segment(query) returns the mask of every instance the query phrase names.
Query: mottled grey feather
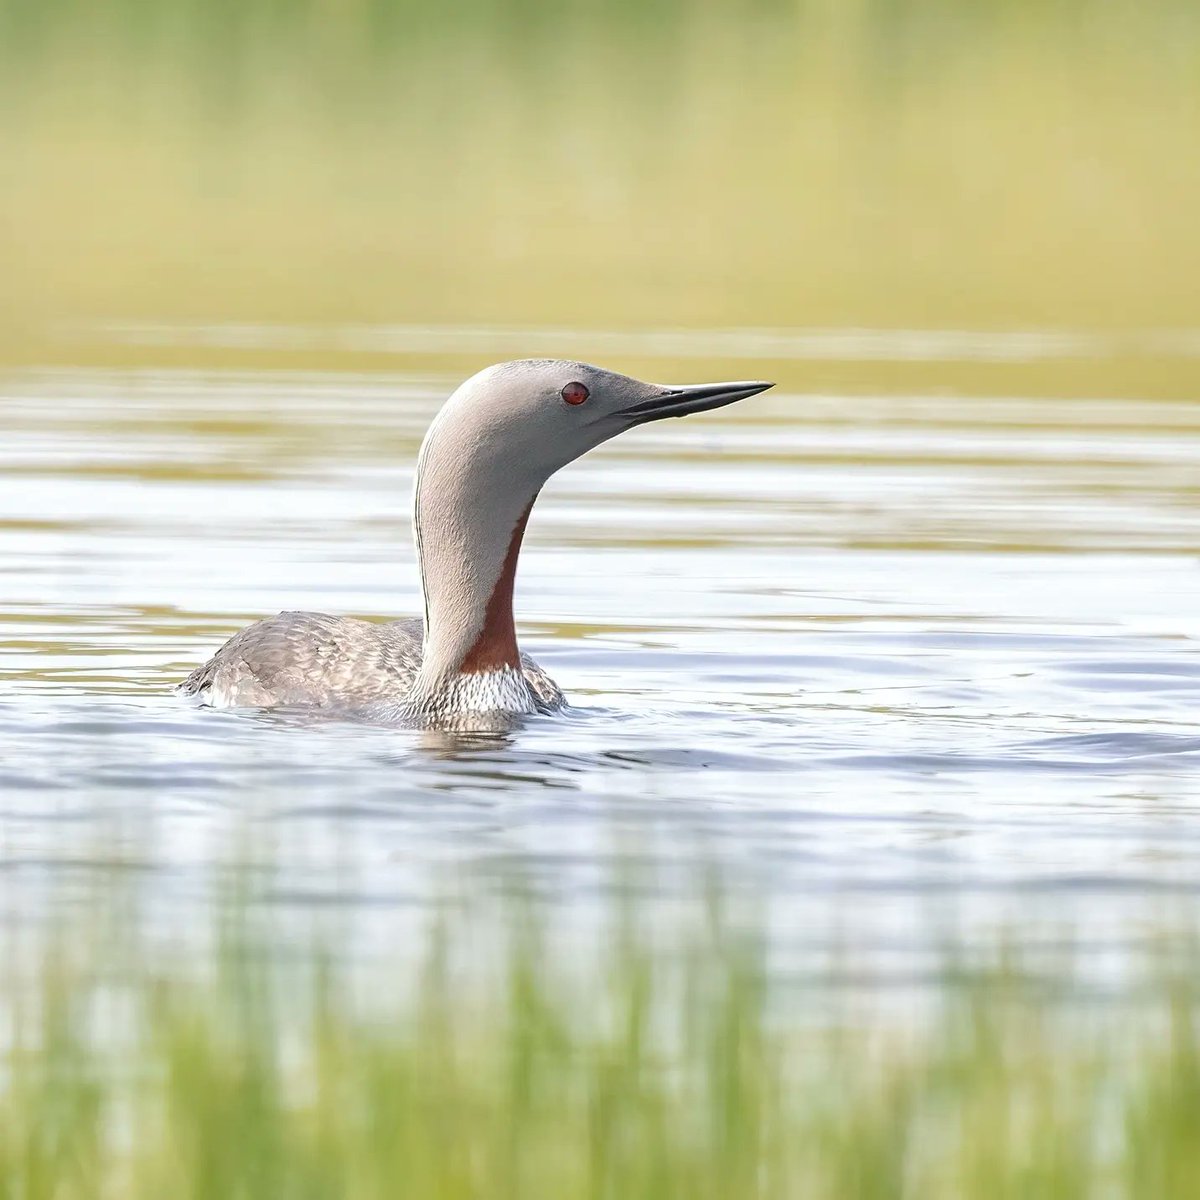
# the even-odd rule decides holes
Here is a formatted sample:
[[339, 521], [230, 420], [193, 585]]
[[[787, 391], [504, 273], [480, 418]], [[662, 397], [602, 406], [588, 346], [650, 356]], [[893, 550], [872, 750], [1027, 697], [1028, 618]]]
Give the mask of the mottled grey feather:
[[[284, 612], [246, 627], [229, 639], [209, 661], [189, 675], [178, 690], [223, 707], [311, 707], [357, 709], [384, 704], [401, 704], [410, 691], [422, 661], [423, 627], [420, 619], [380, 623], [313, 612]], [[540, 711], [552, 711], [565, 703], [561, 690], [528, 655], [521, 654], [522, 674]]]

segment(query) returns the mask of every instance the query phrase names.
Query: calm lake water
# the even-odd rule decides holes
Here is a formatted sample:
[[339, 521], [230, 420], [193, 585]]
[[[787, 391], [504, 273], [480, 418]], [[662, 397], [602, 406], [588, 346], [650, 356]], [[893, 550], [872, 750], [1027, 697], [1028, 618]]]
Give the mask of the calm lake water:
[[[252, 845], [269, 844], [274, 873], [263, 894], [302, 923], [335, 904], [354, 927], [385, 936], [431, 904], [448, 871], [492, 878], [517, 864], [563, 905], [586, 898], [629, 871], [643, 871], [644, 903], [668, 903], [694, 869], [716, 861], [768, 903], [779, 936], [818, 958], [853, 944], [878, 982], [909, 978], [942, 932], [1006, 928], [1032, 940], [1062, 931], [1119, 955], [1196, 902], [1200, 887], [1200, 406], [1126, 399], [973, 398], [950, 394], [816, 395], [793, 383], [722, 413], [639, 429], [567, 468], [543, 492], [530, 525], [516, 587], [521, 639], [566, 689], [574, 707], [500, 739], [464, 741], [409, 731], [193, 709], [170, 689], [239, 625], [286, 607], [391, 618], [420, 611], [408, 519], [414, 456], [427, 421], [455, 384], [485, 361], [478, 346], [443, 338], [437, 368], [355, 374], [288, 370], [58, 369], [10, 371], [0, 382], [0, 880], [7, 917], [84, 902], [99, 879], [133, 879], [149, 920], [184, 942], [221, 869]], [[653, 377], [676, 382], [764, 374], [750, 357], [691, 360], [674, 344], [654, 362]], [[627, 366], [617, 338], [602, 363]], [[959, 344], [934, 337], [928, 359]]]

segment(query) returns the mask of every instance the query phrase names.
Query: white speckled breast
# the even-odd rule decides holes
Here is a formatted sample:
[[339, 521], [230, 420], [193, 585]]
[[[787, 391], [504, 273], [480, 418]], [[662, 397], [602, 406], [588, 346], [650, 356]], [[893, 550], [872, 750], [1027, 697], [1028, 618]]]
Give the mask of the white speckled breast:
[[523, 673], [510, 667], [493, 671], [456, 675], [427, 695], [412, 694], [387, 717], [407, 726], [430, 727], [461, 731], [490, 731], [511, 727], [514, 718], [562, 708], [564, 702], [562, 695], [538, 697]]

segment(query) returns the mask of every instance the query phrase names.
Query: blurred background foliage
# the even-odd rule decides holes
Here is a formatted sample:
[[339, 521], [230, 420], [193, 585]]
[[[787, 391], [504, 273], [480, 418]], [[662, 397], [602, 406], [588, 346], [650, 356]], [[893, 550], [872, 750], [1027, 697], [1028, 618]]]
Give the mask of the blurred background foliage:
[[607, 327], [818, 326], [1154, 328], [1195, 326], [1200, 266], [1200, 7], [1190, 0], [507, 0], [106, 0], [0, 0], [0, 343], [11, 357], [39, 353], [63, 322], [106, 320], [481, 323]]

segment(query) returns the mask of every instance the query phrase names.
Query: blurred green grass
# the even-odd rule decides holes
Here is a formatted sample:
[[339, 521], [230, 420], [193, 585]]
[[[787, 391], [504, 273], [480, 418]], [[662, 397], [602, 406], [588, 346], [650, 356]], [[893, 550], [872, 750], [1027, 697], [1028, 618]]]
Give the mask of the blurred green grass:
[[435, 1198], [555, 1197], [932, 1199], [1114, 1197], [1191, 1198], [1200, 1184], [1200, 1042], [1194, 950], [1127, 979], [1117, 995], [1082, 987], [1067, 954], [1036, 972], [1001, 944], [973, 965], [949, 947], [932, 984], [933, 1009], [920, 1020], [889, 1004], [853, 1004], [819, 972], [803, 981], [770, 975], [758, 924], [712, 895], [672, 939], [650, 934], [634, 904], [619, 901], [588, 947], [553, 936], [538, 903], [508, 903], [494, 939], [482, 933], [499, 911], [443, 910], [407, 968], [375, 962], [366, 982], [318, 937], [311, 955], [271, 934], [266, 910], [245, 898], [226, 911], [211, 954], [155, 949], [135, 934], [127, 912], [93, 939], [61, 926], [23, 973], [7, 955], [5, 1043], [0, 1060], [0, 1195], [28, 1200], [110, 1197]]
[[164, 0], [161, 4], [0, 1], [0, 351], [17, 358], [47, 356], [47, 332], [76, 319], [550, 324], [582, 327], [843, 326], [1098, 328], [1194, 327], [1200, 260], [1200, 9], [1181, 0], [1034, 3], [1030, 0], [809, 0], [803, 3], [470, 3]]

